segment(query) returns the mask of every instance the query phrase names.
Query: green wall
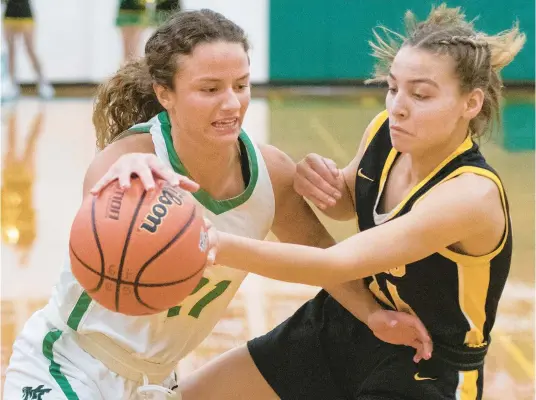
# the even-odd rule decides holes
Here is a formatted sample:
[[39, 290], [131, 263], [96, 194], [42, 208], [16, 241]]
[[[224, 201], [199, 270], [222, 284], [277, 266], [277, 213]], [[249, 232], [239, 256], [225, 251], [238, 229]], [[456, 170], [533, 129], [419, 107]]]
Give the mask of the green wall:
[[[425, 0], [333, 0], [328, 2], [319, 0], [270, 0], [270, 81], [329, 81], [341, 79], [360, 80], [370, 77], [373, 69], [373, 61], [367, 41], [372, 38], [372, 28], [380, 24], [401, 32], [403, 25], [402, 21], [405, 11], [409, 9], [415, 12], [420, 19], [425, 18], [433, 3]], [[527, 81], [534, 81], [535, 76], [534, 69], [535, 53], [534, 32], [535, 26], [534, 17], [535, 13], [533, 0], [510, 0], [506, 1], [490, 0], [454, 0], [446, 3], [450, 6], [462, 6], [469, 18], [479, 17], [475, 24], [478, 29], [491, 34], [510, 28], [515, 20], [519, 20], [522, 31], [526, 33], [528, 39], [524, 48], [510, 65], [503, 70], [504, 80]]]

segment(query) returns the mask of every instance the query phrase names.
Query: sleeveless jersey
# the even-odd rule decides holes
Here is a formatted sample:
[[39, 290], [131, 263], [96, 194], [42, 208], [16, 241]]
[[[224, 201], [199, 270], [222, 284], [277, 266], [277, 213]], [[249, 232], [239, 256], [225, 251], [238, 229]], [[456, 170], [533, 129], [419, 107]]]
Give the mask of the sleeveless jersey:
[[451, 348], [464, 349], [486, 347], [495, 320], [498, 304], [509, 272], [512, 249], [512, 238], [508, 204], [503, 186], [496, 172], [487, 163], [475, 142], [469, 137], [422, 181], [414, 187], [404, 199], [389, 214], [379, 215], [377, 208], [392, 166], [400, 154], [392, 147], [387, 112], [383, 111], [377, 116], [373, 124], [373, 129], [367, 141], [367, 146], [359, 166], [355, 184], [356, 208], [359, 230], [364, 231], [410, 212], [413, 206], [438, 184], [464, 173], [472, 173], [492, 179], [499, 189], [506, 218], [506, 229], [498, 247], [490, 253], [482, 256], [464, 255], [446, 248], [439, 252], [407, 265], [395, 266], [387, 272], [368, 277], [365, 281], [376, 298], [387, 307], [416, 314], [428, 329], [435, 343], [443, 344]]
[[[219, 265], [206, 268], [205, 272], [196, 289], [180, 304], [163, 313], [139, 317], [128, 316], [110, 311], [93, 301], [72, 275], [68, 256], [66, 263], [48, 306], [72, 329], [81, 334], [97, 332], [104, 334], [115, 341], [120, 346], [142, 359], [164, 364], [178, 361], [194, 349], [207, 337], [221, 317], [247, 274], [242, 271]], [[195, 200], [205, 209], [205, 215], [218, 230], [256, 239], [264, 239], [271, 228], [275, 210], [275, 199], [267, 168], [259, 149], [243, 130], [239, 135], [240, 146], [246, 150], [249, 166], [249, 181], [242, 194], [227, 200], [216, 200], [203, 190], [194, 193]], [[151, 133], [157, 157], [180, 174], [188, 175], [173, 147], [170, 122], [167, 113], [162, 112], [146, 123], [136, 125], [130, 130]]]

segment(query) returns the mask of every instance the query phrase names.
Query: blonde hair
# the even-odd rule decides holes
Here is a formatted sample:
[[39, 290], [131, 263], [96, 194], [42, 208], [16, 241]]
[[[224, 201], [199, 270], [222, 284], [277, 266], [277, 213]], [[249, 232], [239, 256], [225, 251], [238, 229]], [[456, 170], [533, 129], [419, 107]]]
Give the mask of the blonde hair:
[[459, 79], [462, 92], [466, 93], [476, 88], [482, 89], [485, 96], [481, 111], [470, 123], [471, 134], [475, 137], [479, 137], [492, 128], [494, 122], [500, 123], [500, 101], [502, 89], [501, 69], [510, 63], [522, 48], [527, 38], [520, 30], [517, 23], [510, 29], [494, 35], [489, 35], [475, 30], [472, 20], [468, 22], [460, 7], [450, 8], [444, 4], [433, 8], [425, 21], [419, 22], [411, 11], [405, 13], [405, 35], [397, 33], [385, 27], [379, 27], [383, 35], [374, 30], [375, 42], [369, 42], [373, 50], [373, 55], [377, 60], [373, 78], [365, 82], [382, 82], [386, 81], [393, 60], [402, 46], [409, 46], [426, 50], [438, 54], [451, 56], [455, 63], [455, 72]]
[[179, 55], [190, 55], [198, 44], [222, 41], [241, 44], [247, 54], [249, 50], [249, 43], [244, 30], [221, 14], [207, 9], [179, 12], [174, 14], [152, 34], [145, 46], [145, 55], [142, 59], [128, 62], [110, 79], [98, 88], [93, 113], [93, 121], [96, 131], [98, 149], [102, 149], [121, 133], [137, 123], [146, 122], [164, 109], [158, 100], [153, 88], [154, 83], [173, 89], [173, 78], [179, 69]]

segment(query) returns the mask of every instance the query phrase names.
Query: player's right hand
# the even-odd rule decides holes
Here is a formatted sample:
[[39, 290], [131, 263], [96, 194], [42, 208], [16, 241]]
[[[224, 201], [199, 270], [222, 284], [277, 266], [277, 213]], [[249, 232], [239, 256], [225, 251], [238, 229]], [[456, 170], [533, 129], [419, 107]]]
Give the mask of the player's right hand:
[[154, 189], [155, 185], [155, 178], [163, 179], [173, 186], [178, 186], [191, 192], [199, 191], [199, 185], [195, 182], [186, 177], [175, 172], [161, 161], [155, 154], [147, 153], [131, 153], [123, 155], [110, 167], [108, 171], [94, 186], [90, 191], [93, 195], [97, 194], [113, 181], [118, 180], [121, 188], [128, 189], [133, 175], [138, 176], [147, 191]]
[[397, 345], [404, 345], [413, 347], [416, 351], [413, 361], [417, 364], [421, 359], [430, 360], [433, 350], [433, 343], [429, 334], [426, 328], [420, 319], [416, 316], [408, 313], [388, 310], [379, 310], [374, 312], [368, 317], [367, 324], [376, 337], [385, 342]]
[[335, 206], [337, 202], [342, 196], [345, 190], [345, 184], [343, 172], [337, 168], [336, 163], [332, 160], [321, 156], [317, 154], [311, 153], [297, 164], [297, 169], [294, 180], [294, 188], [297, 193], [309, 200], [316, 206], [322, 210]]

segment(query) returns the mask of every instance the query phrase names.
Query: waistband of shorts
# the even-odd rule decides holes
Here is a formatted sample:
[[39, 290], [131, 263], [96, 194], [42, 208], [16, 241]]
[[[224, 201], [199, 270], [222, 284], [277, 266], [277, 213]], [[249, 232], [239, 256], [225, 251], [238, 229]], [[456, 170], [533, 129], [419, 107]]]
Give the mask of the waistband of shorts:
[[56, 308], [48, 304], [43, 310], [46, 318], [59, 329], [65, 332], [70, 332], [80, 348], [105, 365], [108, 369], [129, 380], [140, 383], [142, 382], [145, 375], [151, 384], [159, 384], [171, 375], [177, 368], [178, 361], [165, 364], [138, 358], [135, 353], [123, 347], [107, 336], [99, 332], [81, 334], [70, 328], [63, 320]]
[[482, 345], [477, 347], [471, 347], [467, 346], [461, 347], [453, 347], [442, 343], [434, 342], [434, 346], [433, 357], [446, 364], [461, 371], [468, 371], [477, 369], [483, 366], [489, 347], [490, 340]]

